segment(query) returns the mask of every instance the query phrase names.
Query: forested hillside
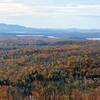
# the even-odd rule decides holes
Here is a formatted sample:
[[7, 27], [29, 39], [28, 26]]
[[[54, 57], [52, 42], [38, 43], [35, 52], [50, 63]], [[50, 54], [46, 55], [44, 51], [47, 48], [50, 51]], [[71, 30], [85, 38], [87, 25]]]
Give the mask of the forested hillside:
[[[99, 100], [98, 94], [100, 93], [100, 42], [98, 41], [85, 41], [81, 42], [75, 43], [77, 42], [61, 45], [56, 45], [37, 47], [32, 47], [28, 48], [24, 46], [19, 48], [9, 49], [1, 49], [0, 52], [0, 83], [1, 87], [0, 91], [3, 91], [2, 93], [0, 92], [0, 97], [4, 96], [7, 98], [14, 98], [9, 100], [24, 100], [20, 98], [27, 98], [27, 100], [32, 100], [32, 97], [37, 98], [36, 100], [80, 100], [79, 97], [82, 100]], [[56, 42], [58, 42], [57, 39]], [[51, 41], [54, 42], [56, 41]]]

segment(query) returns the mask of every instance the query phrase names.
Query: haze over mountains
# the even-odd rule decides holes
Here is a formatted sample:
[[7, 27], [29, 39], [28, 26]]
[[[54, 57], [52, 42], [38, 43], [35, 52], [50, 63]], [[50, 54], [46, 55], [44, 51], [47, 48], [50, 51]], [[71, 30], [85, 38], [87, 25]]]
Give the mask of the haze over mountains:
[[0, 23], [0, 36], [31, 36], [40, 37], [55, 38], [78, 38], [82, 39], [91, 38], [100, 38], [100, 29], [73, 29], [75, 28], [71, 29], [73, 28], [69, 29], [46, 29], [34, 28], [26, 27], [18, 25], [12, 25]]

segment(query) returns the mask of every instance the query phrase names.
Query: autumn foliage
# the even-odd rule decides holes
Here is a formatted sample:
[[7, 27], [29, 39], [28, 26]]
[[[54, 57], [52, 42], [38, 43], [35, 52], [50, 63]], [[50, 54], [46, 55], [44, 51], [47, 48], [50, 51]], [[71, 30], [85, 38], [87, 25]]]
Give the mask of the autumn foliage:
[[96, 98], [95, 100], [100, 100], [100, 88], [99, 90], [100, 86], [100, 43], [96, 41], [92, 42], [93, 41], [86, 41], [77, 44], [73, 44], [60, 46], [45, 46], [39, 47], [25, 48], [25, 47], [8, 50], [0, 50], [0, 98], [2, 95], [6, 95], [6, 97], [11, 98], [13, 98], [9, 100], [16, 100], [15, 98], [17, 98], [17, 100], [23, 100], [22, 98], [27, 98], [27, 100], [31, 100], [33, 95], [38, 100], [80, 100], [79, 97], [83, 100], [94, 100], [89, 98]]

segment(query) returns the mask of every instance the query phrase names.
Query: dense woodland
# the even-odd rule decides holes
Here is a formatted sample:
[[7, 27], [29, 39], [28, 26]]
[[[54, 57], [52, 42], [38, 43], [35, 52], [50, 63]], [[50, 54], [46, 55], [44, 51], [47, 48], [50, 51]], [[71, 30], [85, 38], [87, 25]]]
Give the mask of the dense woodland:
[[[13, 99], [10, 100], [34, 100], [35, 96], [38, 95], [36, 100], [100, 100], [100, 98], [96, 99], [97, 97], [96, 96], [100, 91], [100, 42], [98, 41], [85, 41], [81, 42], [77, 41], [79, 42], [69, 42], [69, 44], [64, 42], [59, 42], [65, 44], [61, 45], [56, 45], [31, 47], [26, 48], [28, 47], [23, 46], [19, 48], [17, 47], [13, 49], [8, 49], [8, 44], [6, 49], [0, 49], [0, 98], [3, 94], [2, 90], [3, 91], [5, 90], [8, 96], [11, 95]], [[82, 99], [82, 94], [90, 95], [95, 96], [96, 98], [88, 99]], [[76, 98], [72, 96], [75, 95], [80, 96], [80, 99], [74, 99]], [[2, 88], [7, 88], [3, 90], [2, 89]], [[58, 40], [57, 43], [59, 43]]]

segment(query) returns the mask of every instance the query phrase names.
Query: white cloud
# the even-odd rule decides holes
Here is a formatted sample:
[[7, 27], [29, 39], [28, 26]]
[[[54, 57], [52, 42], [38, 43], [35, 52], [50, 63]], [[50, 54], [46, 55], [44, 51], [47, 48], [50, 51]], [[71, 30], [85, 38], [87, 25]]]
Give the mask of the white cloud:
[[0, 3], [6, 3], [13, 2], [15, 0], [0, 0]]
[[66, 6], [39, 6], [33, 7], [32, 11], [33, 9], [33, 15], [39, 16], [40, 15], [47, 16], [48, 15], [55, 16], [53, 15], [58, 16], [63, 16], [74, 15], [72, 16], [76, 15], [81, 16], [81, 15], [86, 16], [84, 15], [91, 16], [100, 16], [100, 5], [79, 5], [73, 6], [70, 5]]
[[32, 9], [30, 9], [32, 8], [18, 3], [0, 3], [0, 15], [3, 16], [9, 16], [9, 15], [13, 16], [20, 15], [24, 15], [31, 14]]
[[51, 5], [43, 6], [39, 6], [33, 5], [31, 6], [20, 3], [18, 3], [10, 2], [10, 1], [14, 1], [12, 0], [7, 0], [5, 1], [9, 1], [9, 2], [10, 3], [5, 2], [7, 3], [0, 3], [0, 15], [7, 16], [14, 16], [21, 15], [19, 16], [24, 15], [39, 16], [56, 16], [54, 17], [59, 16], [100, 16], [100, 5], [74, 5], [58, 6], [49, 6]]

